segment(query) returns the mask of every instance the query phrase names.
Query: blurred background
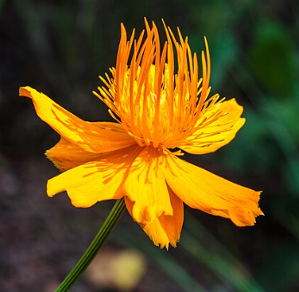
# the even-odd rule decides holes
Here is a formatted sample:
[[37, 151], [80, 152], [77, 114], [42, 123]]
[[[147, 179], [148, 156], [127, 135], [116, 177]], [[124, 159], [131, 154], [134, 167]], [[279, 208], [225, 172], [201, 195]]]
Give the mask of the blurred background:
[[180, 243], [167, 251], [155, 247], [138, 225], [134, 223], [127, 213], [123, 216], [99, 256], [72, 290], [76, 292], [119, 291], [228, 292], [292, 292], [299, 291], [299, 129], [299, 85], [298, 81], [299, 55], [299, 4], [297, 0], [212, 0], [208, 1], [174, 0], [128, 1], [112, 0], [58, 0], [44, 1], [0, 0], [0, 286], [2, 291], [53, 291], [71, 269], [88, 246], [111, 209], [113, 202], [102, 202], [88, 209], [75, 209], [70, 203], [65, 193], [51, 199], [46, 196], [46, 181], [59, 173], [42, 154], [59, 140], [58, 135], [38, 118], [29, 99], [18, 97], [18, 87], [29, 85], [47, 94], [57, 102], [83, 119], [94, 121], [110, 121], [107, 109], [91, 92], [101, 84], [98, 78], [114, 66], [120, 34], [120, 22], [124, 23], [128, 32], [135, 28], [139, 34], [144, 26], [143, 16], [155, 21], [162, 30], [162, 18], [174, 31], [178, 25], [184, 36], [188, 36], [191, 48], [198, 53], [204, 48], [203, 35], [208, 36], [212, 65], [211, 92], [230, 98], [234, 96], [243, 107], [247, 121], [233, 142], [213, 154], [199, 156], [185, 155], [186, 159], [212, 172], [240, 184], [263, 191], [260, 204], [266, 216], [258, 218], [255, 227], [238, 228], [228, 220], [185, 207], [186, 215]]

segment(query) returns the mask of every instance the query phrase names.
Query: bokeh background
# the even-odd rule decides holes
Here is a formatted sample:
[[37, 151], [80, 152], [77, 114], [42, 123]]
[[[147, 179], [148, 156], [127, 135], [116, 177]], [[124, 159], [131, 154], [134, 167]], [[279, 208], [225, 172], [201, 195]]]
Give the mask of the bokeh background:
[[179, 26], [184, 36], [188, 35], [191, 48], [198, 53], [204, 48], [203, 35], [207, 36], [210, 46], [212, 65], [212, 92], [228, 97], [235, 97], [243, 107], [247, 122], [234, 141], [215, 153], [201, 156], [184, 155], [187, 160], [235, 182], [263, 191], [260, 204], [266, 216], [258, 218], [255, 227], [237, 228], [228, 220], [186, 208], [184, 227], [178, 247], [167, 251], [156, 248], [129, 215], [124, 215], [106, 244], [100, 255], [72, 290], [89, 292], [104, 291], [167, 291], [180, 292], [184, 291], [289, 292], [299, 291], [299, 128], [299, 85], [298, 81], [299, 55], [299, 5], [297, 0], [212, 0], [208, 1], [174, 0], [128, 1], [114, 0], [48, 0], [0, 0], [0, 286], [2, 291], [53, 291], [77, 261], [92, 239], [112, 207], [112, 202], [100, 203], [89, 209], [77, 209], [71, 206], [65, 193], [51, 199], [46, 196], [46, 180], [59, 173], [42, 154], [59, 140], [58, 135], [37, 117], [30, 100], [18, 97], [18, 87], [29, 85], [47, 94], [66, 108], [84, 119], [92, 121], [110, 121], [106, 107], [91, 93], [100, 83], [97, 76], [114, 66], [120, 33], [120, 22], [124, 23], [129, 33], [135, 27], [138, 34], [144, 27], [143, 17], [153, 20], [162, 30], [162, 17], [173, 30]]

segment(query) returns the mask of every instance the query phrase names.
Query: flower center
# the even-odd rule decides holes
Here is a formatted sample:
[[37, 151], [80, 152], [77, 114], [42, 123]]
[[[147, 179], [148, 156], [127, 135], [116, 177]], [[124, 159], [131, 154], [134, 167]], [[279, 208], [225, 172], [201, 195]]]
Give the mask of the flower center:
[[[124, 27], [121, 28], [121, 38], [118, 51], [116, 67], [111, 69], [112, 79], [106, 74], [106, 79], [100, 77], [106, 86], [99, 87], [100, 94], [95, 93], [109, 108], [109, 112], [117, 121], [121, 122], [124, 128], [136, 141], [141, 146], [150, 146], [163, 149], [174, 148], [193, 132], [209, 93], [210, 61], [207, 43], [205, 39], [207, 53], [202, 52], [203, 78], [199, 80], [197, 55], [192, 53], [187, 41], [183, 39], [179, 30], [178, 31], [180, 42], [177, 42], [171, 30], [164, 25], [167, 39], [161, 51], [158, 32], [155, 23], [151, 29], [146, 22], [146, 28], [147, 36], [143, 42], [144, 31], [137, 40], [134, 40], [134, 30], [128, 42]], [[178, 73], [174, 73], [175, 62], [173, 44], [176, 50]], [[129, 54], [133, 54], [129, 63]]]

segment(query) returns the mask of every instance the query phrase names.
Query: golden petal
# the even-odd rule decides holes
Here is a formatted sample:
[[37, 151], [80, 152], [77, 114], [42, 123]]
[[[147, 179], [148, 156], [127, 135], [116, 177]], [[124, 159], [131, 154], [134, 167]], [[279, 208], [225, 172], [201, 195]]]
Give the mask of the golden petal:
[[85, 121], [79, 118], [66, 110], [42, 93], [41, 93], [30, 87], [22, 87], [20, 90], [20, 96], [25, 96], [31, 98], [38, 116], [64, 138], [89, 152], [98, 153], [102, 153], [119, 149], [135, 144], [134, 139], [129, 136], [123, 129], [121, 125], [116, 123], [93, 123]]
[[[184, 209], [183, 202], [173, 193], [171, 189], [168, 189], [172, 207], [173, 209], [173, 216], [163, 214], [156, 218], [151, 222], [145, 223], [140, 225], [156, 246], [160, 245], [160, 248], [164, 248], [168, 249], [170, 243], [174, 247], [175, 247], [180, 238], [184, 217]], [[125, 197], [126, 206], [132, 217], [132, 211], [134, 204], [128, 197]]]
[[130, 147], [114, 151], [107, 154], [103, 154], [100, 159], [89, 162], [66, 171], [48, 181], [47, 190], [48, 195], [51, 197], [63, 191], [67, 191], [69, 197], [72, 203], [76, 207], [89, 207], [100, 201], [112, 199], [120, 199], [123, 195], [123, 185], [131, 165], [142, 149], [137, 146], [130, 146]]
[[134, 204], [132, 211], [132, 215], [135, 221], [139, 223], [145, 223], [152, 222], [157, 217], [163, 214], [168, 215], [173, 215], [173, 211], [168, 192], [166, 183], [161, 170], [160, 163], [161, 163], [160, 156], [161, 156], [160, 151], [151, 147], [144, 147], [143, 150], [135, 160], [130, 168], [128, 176], [124, 185], [124, 193]]
[[263, 214], [258, 205], [260, 194], [261, 193], [229, 181], [211, 173], [199, 167], [195, 166], [172, 155], [166, 157], [167, 163], [164, 172], [167, 184], [180, 199], [192, 208], [199, 209], [210, 214], [229, 218], [238, 226], [247, 226], [254, 225], [256, 217]]
[[55, 146], [50, 149], [46, 151], [46, 155], [54, 164], [60, 171], [65, 171], [67, 170], [100, 158], [102, 154], [91, 152], [86, 151], [82, 148], [73, 143], [70, 142], [64, 138], [61, 138], [59, 142]]
[[212, 106], [208, 106], [201, 117], [198, 121], [194, 132], [182, 142], [182, 144], [177, 147], [187, 152], [194, 154], [204, 154], [213, 152], [232, 141], [236, 134], [245, 123], [245, 119], [240, 117], [244, 108], [236, 103], [235, 99], [231, 99], [231, 100], [217, 103]]

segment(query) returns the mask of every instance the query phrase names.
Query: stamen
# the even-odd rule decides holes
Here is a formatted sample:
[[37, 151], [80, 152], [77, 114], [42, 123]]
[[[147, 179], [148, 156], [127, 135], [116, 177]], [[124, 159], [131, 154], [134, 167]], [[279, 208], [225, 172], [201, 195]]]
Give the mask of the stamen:
[[[105, 86], [98, 88], [100, 94], [94, 93], [110, 108], [109, 112], [113, 118], [124, 125], [124, 129], [133, 137], [140, 146], [150, 146], [160, 149], [174, 148], [189, 137], [195, 130], [207, 125], [219, 118], [219, 113], [210, 114], [208, 117], [202, 118], [205, 112], [219, 102], [217, 96], [207, 99], [211, 89], [209, 85], [210, 73], [210, 57], [206, 37], [204, 40], [207, 53], [201, 52], [203, 78], [199, 79], [197, 54], [193, 54], [188, 43], [188, 37], [184, 39], [178, 27], [178, 42], [171, 29], [162, 20], [167, 40], [161, 49], [158, 29], [153, 21], [151, 26], [145, 18], [145, 28], [137, 40], [134, 39], [135, 29], [127, 41], [127, 32], [121, 23], [121, 37], [117, 55], [116, 67], [110, 69], [112, 76], [105, 75], [106, 79], [99, 77]], [[177, 74], [174, 72], [174, 47], [176, 51], [178, 68]], [[133, 49], [133, 53], [129, 62], [130, 53]], [[177, 156], [181, 154], [175, 152]]]

